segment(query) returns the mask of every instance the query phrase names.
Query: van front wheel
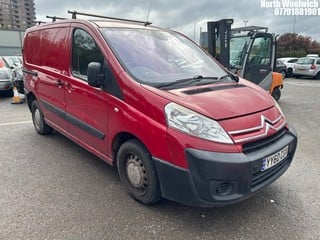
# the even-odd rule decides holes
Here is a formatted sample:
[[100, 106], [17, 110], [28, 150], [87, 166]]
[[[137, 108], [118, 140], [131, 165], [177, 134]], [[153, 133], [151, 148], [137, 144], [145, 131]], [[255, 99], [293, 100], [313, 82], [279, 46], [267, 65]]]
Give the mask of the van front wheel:
[[31, 109], [33, 124], [37, 132], [38, 133], [42, 135], [48, 134], [52, 132], [53, 129], [48, 125], [45, 123], [43, 114], [41, 110], [37, 101], [37, 100], [32, 101]]
[[137, 140], [133, 139], [126, 142], [120, 147], [117, 157], [117, 165], [119, 174], [121, 181], [129, 195], [136, 200], [144, 204], [153, 204], [157, 202], [161, 199], [161, 193], [158, 179], [157, 174], [153, 165], [151, 155], [147, 149]]

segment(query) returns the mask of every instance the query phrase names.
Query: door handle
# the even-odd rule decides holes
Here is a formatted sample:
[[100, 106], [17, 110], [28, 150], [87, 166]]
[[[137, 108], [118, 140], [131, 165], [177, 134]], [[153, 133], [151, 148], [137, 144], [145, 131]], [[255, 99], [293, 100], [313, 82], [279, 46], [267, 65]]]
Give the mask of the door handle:
[[65, 86], [67, 91], [70, 93], [75, 90], [74, 86], [73, 88], [72, 85], [69, 83], [68, 82]]
[[66, 84], [60, 79], [58, 79], [54, 84], [59, 88], [60, 88]]

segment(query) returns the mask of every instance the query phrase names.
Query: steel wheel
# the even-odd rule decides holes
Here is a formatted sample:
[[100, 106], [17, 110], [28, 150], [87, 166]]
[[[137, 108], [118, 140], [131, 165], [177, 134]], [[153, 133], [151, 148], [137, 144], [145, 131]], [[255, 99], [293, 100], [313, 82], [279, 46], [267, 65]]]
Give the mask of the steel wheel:
[[139, 190], [140, 190], [141, 194], [145, 193], [148, 186], [148, 180], [145, 168], [142, 162], [139, 158], [139, 157], [133, 154], [132, 154], [128, 156], [127, 160], [126, 169], [126, 173], [129, 183]]
[[47, 134], [51, 133], [53, 129], [48, 125], [45, 123], [42, 111], [41, 110], [37, 101], [35, 100], [34, 99], [31, 106], [32, 118], [34, 126], [38, 134]]
[[117, 163], [119, 175], [122, 183], [126, 190], [130, 195], [134, 199], [145, 204], [152, 204], [158, 202], [161, 198], [161, 193], [157, 175], [152, 161], [151, 155], [141, 142], [135, 139], [126, 142], [121, 146], [118, 152], [117, 157]]
[[34, 125], [37, 131], [40, 131], [41, 127], [41, 117], [40, 110], [37, 108], [36, 107], [34, 114]]

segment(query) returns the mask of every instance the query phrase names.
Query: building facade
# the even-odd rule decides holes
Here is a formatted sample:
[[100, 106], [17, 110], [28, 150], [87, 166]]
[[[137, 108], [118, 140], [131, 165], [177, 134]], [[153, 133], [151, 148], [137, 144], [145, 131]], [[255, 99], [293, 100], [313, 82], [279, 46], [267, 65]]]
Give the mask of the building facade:
[[0, 28], [3, 30], [14, 30], [23, 31], [28, 28], [34, 25], [35, 15], [35, 9], [34, 0], [0, 0]]

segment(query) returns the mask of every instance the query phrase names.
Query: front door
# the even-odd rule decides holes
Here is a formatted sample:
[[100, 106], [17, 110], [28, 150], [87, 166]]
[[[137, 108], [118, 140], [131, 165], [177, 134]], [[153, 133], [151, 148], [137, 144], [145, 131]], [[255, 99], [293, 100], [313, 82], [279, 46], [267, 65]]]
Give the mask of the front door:
[[105, 58], [91, 35], [85, 30], [78, 28], [74, 28], [72, 35], [72, 45], [71, 76], [65, 87], [66, 89], [66, 117], [70, 125], [70, 132], [76, 139], [84, 144], [94, 152], [100, 154], [106, 155], [107, 151], [107, 135], [108, 106], [109, 108], [107, 92], [99, 88], [90, 87], [87, 80], [87, 67], [90, 62], [99, 62], [103, 65]]

